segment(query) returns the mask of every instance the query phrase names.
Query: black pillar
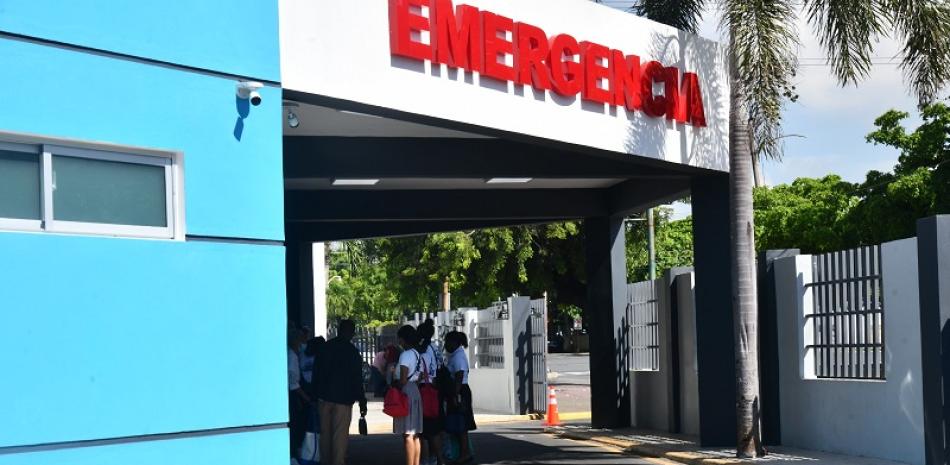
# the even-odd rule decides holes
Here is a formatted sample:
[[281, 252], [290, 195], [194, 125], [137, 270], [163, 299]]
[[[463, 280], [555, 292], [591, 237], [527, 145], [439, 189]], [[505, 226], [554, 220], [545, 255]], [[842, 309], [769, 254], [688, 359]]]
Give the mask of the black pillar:
[[921, 341], [924, 428], [926, 465], [945, 465], [950, 463], [950, 216], [946, 215], [918, 220], [917, 231]]
[[800, 249], [784, 249], [780, 250], [768, 250], [758, 256], [759, 345], [760, 353], [760, 392], [762, 419], [762, 434], [764, 443], [768, 445], [780, 445], [781, 441], [779, 364], [778, 323], [776, 292], [774, 270], [774, 263], [776, 259], [800, 255]]
[[736, 442], [736, 380], [734, 342], [732, 283], [729, 220], [730, 216], [729, 175], [710, 175], [694, 179], [691, 194], [693, 217], [697, 349], [700, 425], [700, 441], [703, 446], [734, 446]]
[[679, 313], [681, 305], [678, 298], [678, 287], [676, 283], [677, 276], [693, 273], [692, 267], [675, 267], [666, 271], [663, 276], [665, 299], [669, 304], [666, 308], [669, 313], [667, 336], [670, 363], [667, 375], [667, 392], [670, 408], [668, 414], [669, 431], [673, 433], [682, 433], [682, 407], [680, 345], [680, 320]]
[[587, 304], [584, 309], [584, 318], [588, 329], [590, 344], [591, 398], [592, 426], [596, 428], [614, 428], [630, 426], [630, 400], [626, 310], [626, 288], [625, 237], [623, 217], [596, 217], [586, 219], [584, 224], [586, 256], [587, 286]]
[[287, 241], [286, 248], [286, 257], [285, 261], [287, 288], [287, 312], [288, 322], [300, 327], [307, 327], [315, 330], [314, 325], [314, 304], [312, 255], [312, 243], [307, 241], [295, 241]]

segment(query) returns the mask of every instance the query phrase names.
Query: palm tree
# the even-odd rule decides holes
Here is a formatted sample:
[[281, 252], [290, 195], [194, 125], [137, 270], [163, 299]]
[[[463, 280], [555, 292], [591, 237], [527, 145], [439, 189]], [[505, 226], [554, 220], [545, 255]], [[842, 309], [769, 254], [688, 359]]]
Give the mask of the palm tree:
[[842, 85], [855, 84], [869, 75], [876, 39], [888, 33], [903, 44], [901, 67], [908, 85], [922, 105], [935, 99], [950, 77], [950, 5], [943, 0], [637, 0], [632, 8], [634, 13], [693, 33], [705, 14], [721, 12], [721, 28], [727, 33], [730, 52], [731, 111], [730, 128], [732, 264], [737, 380], [737, 457], [752, 457], [764, 454], [760, 432], [756, 294], [752, 192], [753, 184], [753, 161], [759, 157], [778, 158], [781, 154], [781, 112], [784, 102], [793, 96], [792, 80], [798, 64], [794, 53], [798, 38], [794, 23], [800, 8], [824, 47], [831, 72]]

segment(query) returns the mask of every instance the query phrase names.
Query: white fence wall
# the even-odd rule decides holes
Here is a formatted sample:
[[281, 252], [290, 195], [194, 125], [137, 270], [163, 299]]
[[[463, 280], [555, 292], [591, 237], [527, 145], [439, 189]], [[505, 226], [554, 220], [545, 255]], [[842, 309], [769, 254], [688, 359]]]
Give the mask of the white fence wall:
[[[466, 351], [470, 367], [469, 384], [473, 392], [473, 403], [476, 410], [482, 412], [507, 413], [516, 414], [520, 412], [516, 392], [518, 379], [515, 352], [515, 339], [519, 333], [524, 331], [527, 317], [530, 312], [530, 297], [512, 297], [507, 299], [509, 310], [509, 318], [502, 320], [496, 318], [496, 309], [460, 308], [456, 310], [430, 313], [415, 313], [411, 316], [403, 319], [403, 323], [417, 326], [427, 318], [432, 318], [436, 324], [437, 332], [434, 342], [441, 346], [444, 335], [455, 328], [467, 334], [470, 346]], [[456, 328], [455, 320], [459, 311], [464, 315], [464, 325]], [[482, 344], [478, 342], [482, 335]]]
[[916, 465], [924, 465], [923, 410], [921, 382], [919, 306], [917, 280], [918, 276], [916, 238], [882, 244], [882, 265], [884, 310], [885, 380], [814, 379], [806, 376], [806, 353], [804, 339], [807, 327], [803, 316], [812, 312], [811, 290], [805, 286], [812, 281], [812, 257], [808, 255], [778, 259], [775, 263], [776, 292], [780, 357], [781, 438], [783, 445], [893, 460]]
[[671, 429], [669, 416], [672, 409], [670, 395], [671, 388], [670, 325], [668, 286], [664, 278], [654, 280], [628, 284], [628, 315], [631, 326], [630, 337], [634, 346], [649, 347], [632, 350], [631, 360], [633, 369], [630, 373], [631, 379], [631, 414], [632, 426], [640, 428], [667, 431]]
[[[490, 309], [469, 309], [465, 311], [466, 319], [466, 330], [470, 344], [467, 354], [471, 368], [469, 376], [469, 384], [473, 392], [473, 407], [478, 411], [514, 414], [519, 414], [518, 400], [516, 395], [517, 371], [515, 352], [515, 338], [524, 328], [525, 322], [530, 311], [530, 297], [512, 297], [507, 300], [510, 312], [508, 320], [497, 320]], [[481, 324], [500, 324], [503, 338], [503, 365], [496, 367], [477, 367], [478, 350], [475, 343], [477, 327]]]
[[[628, 296], [627, 321], [630, 326], [629, 343], [632, 347], [631, 354], [631, 418], [634, 427], [699, 435], [698, 367], [697, 363], [694, 284], [693, 273], [677, 274], [668, 273], [657, 280], [628, 284]], [[673, 342], [676, 346], [678, 359], [674, 362]], [[643, 324], [648, 322], [657, 324], [654, 329]], [[643, 348], [652, 345], [659, 346], [651, 351]], [[679, 383], [678, 391], [675, 387], [674, 372]], [[676, 311], [676, 326], [673, 316]]]

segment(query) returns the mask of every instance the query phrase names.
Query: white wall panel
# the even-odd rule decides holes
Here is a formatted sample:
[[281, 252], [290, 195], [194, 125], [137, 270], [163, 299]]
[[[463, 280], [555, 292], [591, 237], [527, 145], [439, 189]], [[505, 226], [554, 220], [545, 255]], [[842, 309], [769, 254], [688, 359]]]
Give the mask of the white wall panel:
[[285, 89], [351, 101], [543, 139], [718, 170], [728, 170], [728, 83], [723, 49], [717, 43], [592, 2], [577, 0], [469, 0], [464, 3], [542, 28], [550, 36], [566, 32], [580, 41], [591, 41], [641, 57], [641, 63], [653, 59], [699, 76], [708, 127], [697, 127], [680, 124], [615, 107], [592, 104], [577, 97], [567, 98], [528, 87], [497, 81], [445, 67], [392, 56], [390, 52], [388, 2], [384, 0], [336, 1], [280, 0], [282, 84]]

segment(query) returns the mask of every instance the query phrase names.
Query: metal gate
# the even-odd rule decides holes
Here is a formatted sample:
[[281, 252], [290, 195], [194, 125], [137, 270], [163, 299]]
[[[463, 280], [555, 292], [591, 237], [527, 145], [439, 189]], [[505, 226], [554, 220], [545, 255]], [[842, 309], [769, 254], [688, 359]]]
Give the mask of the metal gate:
[[547, 302], [545, 297], [541, 299], [531, 300], [530, 305], [530, 311], [527, 323], [527, 331], [530, 336], [530, 354], [529, 358], [531, 382], [531, 405], [533, 413], [546, 413], [547, 401], [547, 370], [546, 365], [547, 343]]
[[660, 313], [657, 288], [659, 284], [659, 280], [655, 280], [628, 284], [627, 293], [627, 315], [630, 335], [628, 345], [630, 350], [629, 355], [630, 369], [634, 371], [658, 371], [660, 361], [659, 356], [660, 340], [659, 323]]

